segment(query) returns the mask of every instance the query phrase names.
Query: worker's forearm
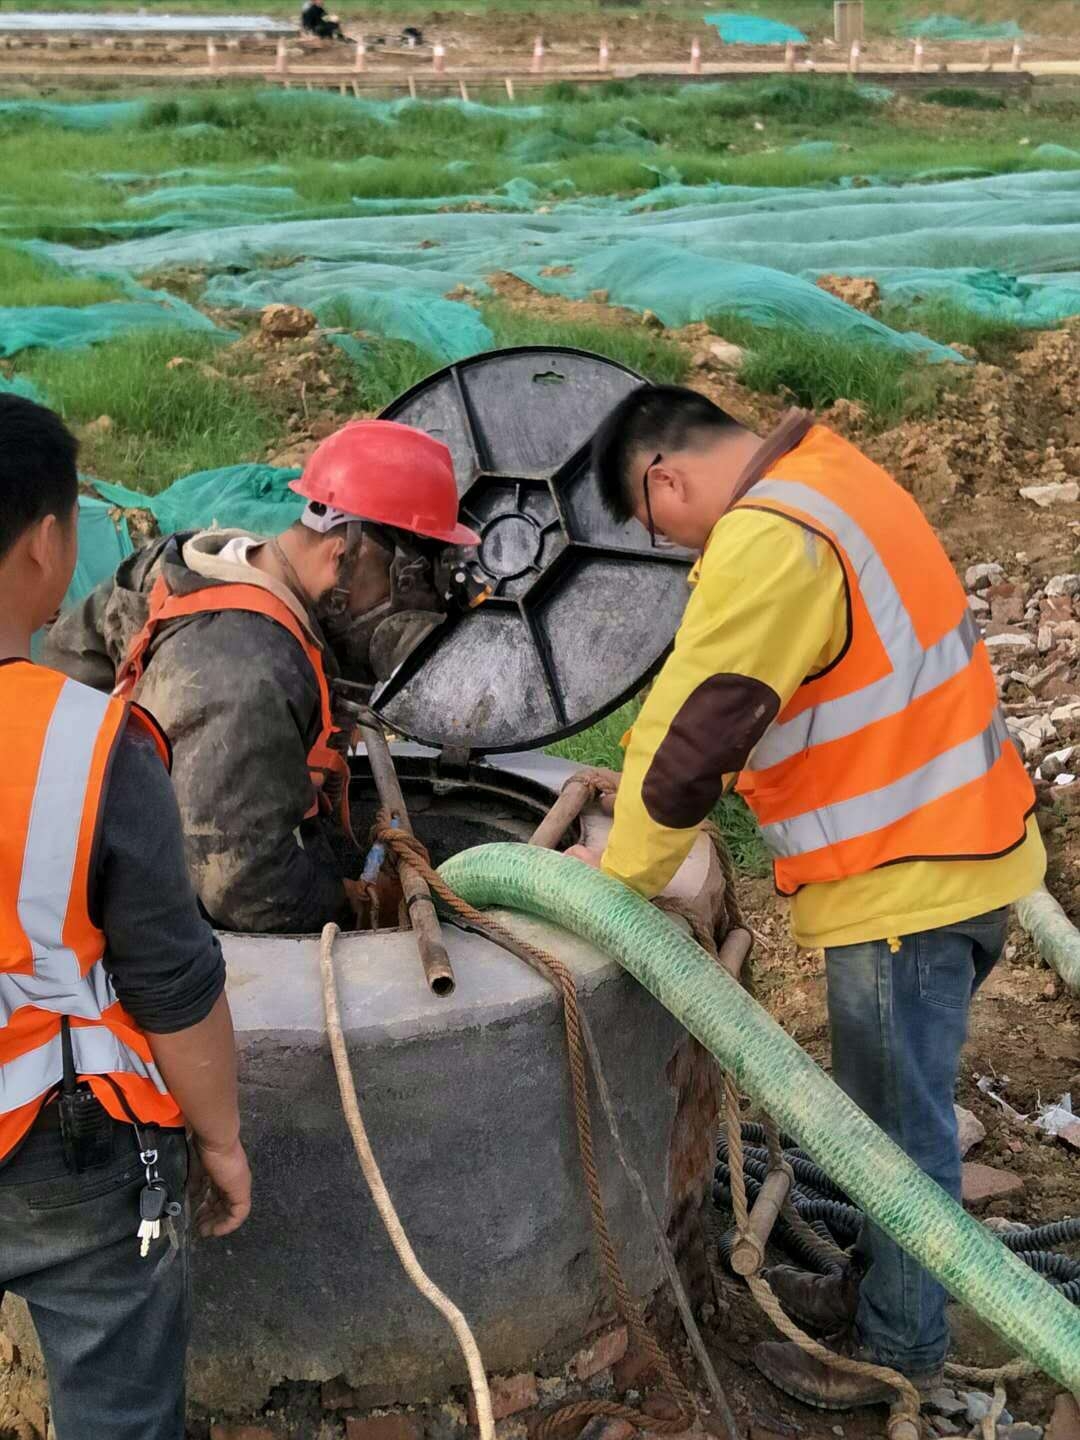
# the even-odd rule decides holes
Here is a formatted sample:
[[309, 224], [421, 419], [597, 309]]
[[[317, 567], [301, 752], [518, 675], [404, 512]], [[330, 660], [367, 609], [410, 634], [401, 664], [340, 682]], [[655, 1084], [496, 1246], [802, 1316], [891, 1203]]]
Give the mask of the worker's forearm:
[[226, 996], [222, 994], [204, 1020], [185, 1030], [168, 1034], [148, 1034], [147, 1038], [156, 1063], [169, 1090], [201, 1145], [214, 1150], [226, 1150], [235, 1145], [239, 1136], [236, 1053], [232, 1020]]

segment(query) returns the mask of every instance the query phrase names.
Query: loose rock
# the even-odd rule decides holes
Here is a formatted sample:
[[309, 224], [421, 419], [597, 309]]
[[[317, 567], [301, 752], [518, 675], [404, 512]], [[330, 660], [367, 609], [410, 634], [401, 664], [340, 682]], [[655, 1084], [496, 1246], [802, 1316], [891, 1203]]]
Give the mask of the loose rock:
[[967, 570], [965, 576], [965, 583], [968, 590], [979, 591], [984, 590], [995, 584], [999, 583], [1005, 579], [1005, 573], [1003, 567], [996, 562], [986, 562], [970, 566]]
[[[973, 1112], [962, 1107], [954, 1105], [954, 1110], [958, 1125], [960, 1152], [962, 1156], [966, 1156], [969, 1151], [984, 1140], [987, 1132], [985, 1127]], [[956, 1413], [953, 1411], [946, 1411], [942, 1413]]]
[[1071, 481], [1051, 484], [1021, 487], [1019, 492], [1022, 497], [1030, 500], [1043, 509], [1057, 504], [1076, 502], [1080, 497], [1080, 485]]
[[260, 315], [260, 329], [263, 335], [276, 340], [303, 337], [310, 333], [317, 325], [316, 316], [302, 307], [278, 303], [264, 307]]
[[1024, 1182], [1020, 1176], [980, 1163], [964, 1162], [962, 1169], [962, 1199], [965, 1204], [975, 1206], [1021, 1191], [1024, 1187]]

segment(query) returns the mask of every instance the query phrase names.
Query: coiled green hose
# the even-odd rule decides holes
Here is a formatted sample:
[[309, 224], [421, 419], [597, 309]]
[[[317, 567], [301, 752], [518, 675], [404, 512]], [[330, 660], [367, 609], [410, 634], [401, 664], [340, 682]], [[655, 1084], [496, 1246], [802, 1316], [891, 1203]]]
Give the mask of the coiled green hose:
[[843, 1093], [769, 1015], [671, 919], [618, 882], [585, 865], [536, 847], [508, 843], [482, 846], [453, 856], [439, 870], [446, 883], [472, 905], [523, 911], [559, 925], [613, 956], [728, 1069], [741, 1089], [766, 1108], [867, 1215], [1012, 1346], [1071, 1391], [1080, 1390], [1080, 1313], [941, 1190]]

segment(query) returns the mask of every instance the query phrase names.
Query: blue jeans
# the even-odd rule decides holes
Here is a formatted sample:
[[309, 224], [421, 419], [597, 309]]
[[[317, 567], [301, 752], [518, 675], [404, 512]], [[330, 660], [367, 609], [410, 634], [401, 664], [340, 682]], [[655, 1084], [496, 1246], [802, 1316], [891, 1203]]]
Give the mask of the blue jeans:
[[[954, 1111], [954, 1089], [972, 995], [994, 966], [1004, 948], [1008, 910], [996, 910], [961, 923], [904, 937], [898, 952], [892, 953], [886, 940], [827, 949], [826, 959], [833, 1076], [842, 1089], [931, 1177], [958, 1202], [961, 1190], [961, 1164]], [[868, 1221], [856, 1246], [856, 1259], [864, 1270], [856, 1321], [859, 1338], [876, 1359], [910, 1374], [934, 1369], [942, 1363], [949, 1344], [945, 1290], [908, 1254]]]
[[48, 1372], [52, 1418], [58, 1440], [184, 1440], [184, 1369], [190, 1316], [186, 1138], [182, 1131], [156, 1132], [160, 1171], [172, 1198], [184, 1202], [182, 1215], [162, 1222], [162, 1235], [143, 1260], [138, 1252], [139, 1197], [145, 1178], [131, 1125], [114, 1123], [111, 1156], [105, 1163], [75, 1174], [66, 1167], [57, 1126], [39, 1124], [0, 1173], [0, 1298], [6, 1289], [26, 1300], [39, 1337]]

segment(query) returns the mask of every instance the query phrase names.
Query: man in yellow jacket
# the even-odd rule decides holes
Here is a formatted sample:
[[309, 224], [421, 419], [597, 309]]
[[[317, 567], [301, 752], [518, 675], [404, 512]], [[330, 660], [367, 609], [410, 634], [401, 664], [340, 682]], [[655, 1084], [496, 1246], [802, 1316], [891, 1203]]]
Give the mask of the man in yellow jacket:
[[[649, 898], [664, 889], [733, 774], [773, 854], [776, 888], [789, 898], [797, 943], [825, 950], [834, 1078], [937, 1183], [959, 1199], [961, 1169], [952, 1097], [971, 998], [1004, 949], [1008, 905], [1039, 884], [1046, 866], [1030, 782], [1005, 729], [986, 652], [951, 564], [913, 499], [854, 446], [794, 411], [764, 441], [693, 390], [644, 386], [624, 399], [594, 437], [594, 461], [605, 505], [616, 520], [638, 519], [651, 533], [702, 554], [676, 644], [633, 727], [605, 854], [572, 851]], [[816, 1278], [785, 1267], [770, 1273], [778, 1294], [796, 1318], [833, 1334], [834, 1348], [897, 1368], [924, 1387], [937, 1384], [948, 1345], [944, 1290], [872, 1224], [865, 1226], [849, 1274]], [[754, 1359], [765, 1375], [790, 1395], [821, 1408], [849, 1408], [890, 1398], [882, 1384], [828, 1369], [790, 1343], [759, 1344]]]

